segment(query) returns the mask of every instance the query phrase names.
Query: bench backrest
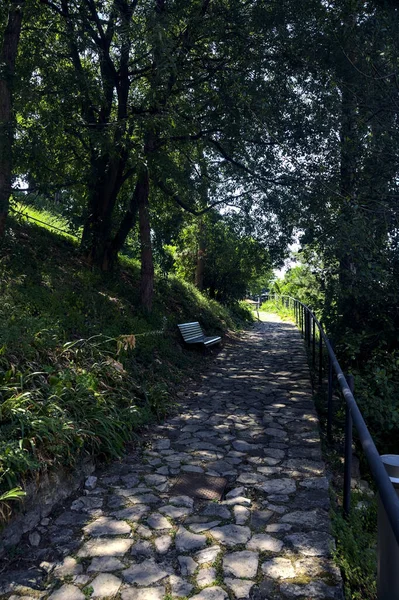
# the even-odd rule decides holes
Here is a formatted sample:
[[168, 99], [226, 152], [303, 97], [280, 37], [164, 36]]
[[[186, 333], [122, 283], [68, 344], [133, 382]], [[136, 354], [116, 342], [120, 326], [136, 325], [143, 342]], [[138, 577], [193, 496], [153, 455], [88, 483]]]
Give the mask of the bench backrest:
[[185, 341], [188, 342], [191, 340], [198, 338], [203, 338], [204, 334], [200, 326], [199, 322], [193, 322], [189, 323], [186, 323], [178, 325], [180, 331]]

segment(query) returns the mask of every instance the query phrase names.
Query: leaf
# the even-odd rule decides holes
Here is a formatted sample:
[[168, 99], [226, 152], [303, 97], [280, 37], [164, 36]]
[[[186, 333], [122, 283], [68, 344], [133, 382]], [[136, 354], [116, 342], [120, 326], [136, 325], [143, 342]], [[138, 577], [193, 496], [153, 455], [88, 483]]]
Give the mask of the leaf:
[[3, 502], [13, 500], [20, 500], [23, 498], [22, 497], [26, 496], [26, 492], [24, 491], [20, 488], [16, 487], [4, 493], [0, 496], [0, 502]]
[[107, 357], [106, 360], [107, 363], [111, 366], [117, 371], [122, 374], [125, 374], [126, 372], [122, 364], [111, 357]]
[[118, 355], [123, 347], [124, 350], [133, 349], [136, 347], [136, 339], [135, 335], [131, 334], [132, 335], [122, 335], [117, 338], [117, 353]]

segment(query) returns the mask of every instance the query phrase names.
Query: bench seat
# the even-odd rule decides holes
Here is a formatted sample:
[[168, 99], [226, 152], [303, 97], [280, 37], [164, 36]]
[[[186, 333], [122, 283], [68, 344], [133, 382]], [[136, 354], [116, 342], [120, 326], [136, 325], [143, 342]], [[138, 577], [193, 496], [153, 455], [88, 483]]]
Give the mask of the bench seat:
[[200, 326], [199, 322], [189, 322], [191, 323], [178, 324], [178, 327], [184, 340], [188, 344], [202, 344], [206, 347], [209, 347], [220, 342], [222, 337], [218, 336], [205, 336]]

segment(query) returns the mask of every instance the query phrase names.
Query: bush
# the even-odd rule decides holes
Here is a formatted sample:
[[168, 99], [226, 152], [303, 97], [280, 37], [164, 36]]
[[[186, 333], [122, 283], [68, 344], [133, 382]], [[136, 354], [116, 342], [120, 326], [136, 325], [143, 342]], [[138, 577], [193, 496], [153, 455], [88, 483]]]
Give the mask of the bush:
[[254, 313], [251, 307], [245, 301], [241, 301], [236, 303], [229, 306], [229, 311], [232, 315], [236, 324], [244, 325], [250, 323], [254, 321]]
[[398, 398], [399, 376], [399, 351], [389, 353], [379, 349], [373, 355], [371, 359], [365, 364], [360, 372], [356, 372], [355, 383], [355, 395], [362, 413], [373, 438], [381, 454], [386, 453], [396, 453], [399, 434], [399, 402]]
[[345, 597], [352, 600], [376, 600], [376, 568], [377, 564], [376, 547], [376, 531], [377, 507], [375, 498], [371, 503], [363, 503], [363, 497], [352, 493], [352, 508], [349, 519], [344, 519], [341, 513], [337, 511], [332, 514], [332, 521], [333, 533], [336, 539], [335, 561], [340, 568], [344, 579]]

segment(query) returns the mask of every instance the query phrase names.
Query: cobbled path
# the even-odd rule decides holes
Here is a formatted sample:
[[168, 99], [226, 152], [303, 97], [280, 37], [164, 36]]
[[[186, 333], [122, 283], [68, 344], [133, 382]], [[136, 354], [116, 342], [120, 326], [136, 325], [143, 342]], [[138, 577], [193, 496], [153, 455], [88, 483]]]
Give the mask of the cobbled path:
[[[31, 588], [14, 587], [9, 573], [3, 597], [11, 600], [37, 598], [56, 600], [83, 600], [88, 597], [129, 600], [169, 600], [188, 597], [200, 600], [246, 599], [261, 600], [284, 599], [342, 599], [342, 583], [330, 556], [333, 540], [330, 535], [328, 482], [321, 456], [318, 422], [312, 402], [312, 393], [302, 340], [294, 326], [268, 314], [267, 320], [242, 335], [239, 342], [228, 346], [215, 356], [213, 367], [181, 396], [181, 413], [152, 430], [140, 455], [132, 454], [87, 480], [83, 495], [69, 503], [67, 508], [42, 522], [37, 531], [30, 535], [31, 546], [23, 549], [36, 563], [24, 579]], [[225, 477], [228, 481], [226, 497], [220, 502], [195, 500], [188, 496], [173, 496], [169, 491], [176, 477], [183, 472]]]

